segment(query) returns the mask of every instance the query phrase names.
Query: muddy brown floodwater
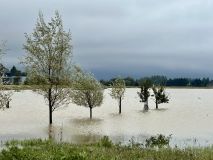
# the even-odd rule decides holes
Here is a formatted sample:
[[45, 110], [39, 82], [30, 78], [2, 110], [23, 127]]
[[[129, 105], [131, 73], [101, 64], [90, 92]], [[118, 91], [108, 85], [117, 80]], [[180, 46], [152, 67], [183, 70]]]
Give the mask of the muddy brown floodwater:
[[134, 141], [142, 143], [148, 137], [152, 135], [161, 134], [168, 135], [172, 134], [172, 138], [171, 145], [186, 146], [205, 146], [213, 144], [213, 89], [167, 89], [170, 99], [170, 103], [159, 105], [160, 110], [155, 110], [155, 106], [151, 97], [149, 101], [150, 110], [147, 112], [142, 112], [143, 104], [139, 102], [137, 92], [139, 89], [130, 88], [126, 90], [125, 97], [122, 103], [122, 114], [118, 115], [118, 103], [109, 96], [109, 89], [105, 90], [104, 95], [104, 102], [102, 106], [93, 109], [93, 120], [89, 120], [89, 109], [84, 107], [71, 104], [69, 106], [59, 109], [53, 113], [53, 125], [50, 129], [48, 125], [48, 108], [42, 96], [30, 91], [15, 92], [12, 98], [11, 108], [0, 112], [0, 140], [4, 142], [8, 140], [15, 139], [42, 138], [47, 138], [51, 136], [57, 140], [61, 140], [76, 143], [86, 143], [95, 142], [105, 135], [109, 136], [115, 143], [120, 142], [125, 144], [129, 143], [129, 139], [134, 139]]

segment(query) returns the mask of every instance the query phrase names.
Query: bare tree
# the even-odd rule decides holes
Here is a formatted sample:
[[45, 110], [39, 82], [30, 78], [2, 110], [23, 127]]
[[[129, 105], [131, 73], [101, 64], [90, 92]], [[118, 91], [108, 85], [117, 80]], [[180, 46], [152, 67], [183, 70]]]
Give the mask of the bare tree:
[[164, 103], [168, 103], [169, 101], [168, 95], [166, 95], [165, 90], [166, 89], [162, 86], [153, 86], [152, 88], [154, 95], [155, 99], [156, 109], [158, 109], [158, 104]]
[[141, 102], [144, 102], [144, 109], [145, 111], [149, 110], [148, 104], [148, 100], [150, 96], [150, 92], [149, 91], [152, 86], [152, 84], [151, 80], [147, 79], [146, 79], [142, 81], [140, 85], [141, 90], [142, 91], [138, 92], [138, 94], [141, 100]]
[[78, 105], [88, 107], [90, 110], [90, 119], [92, 119], [92, 110], [93, 108], [101, 105], [103, 101], [103, 88], [99, 81], [98, 81], [94, 78], [92, 74], [88, 73], [87, 73], [78, 67], [76, 67], [74, 79], [70, 96], [71, 96], [72, 102]]
[[112, 98], [118, 100], [119, 108], [119, 114], [121, 114], [121, 104], [122, 100], [124, 97], [125, 90], [126, 88], [125, 81], [123, 79], [119, 78], [118, 78], [112, 83], [111, 87], [112, 87], [110, 94]]
[[24, 44], [24, 48], [27, 53], [23, 63], [26, 65], [28, 74], [28, 79], [31, 85], [39, 85], [37, 92], [43, 95], [49, 107], [49, 124], [52, 124], [52, 113], [59, 107], [67, 104], [70, 102], [69, 95], [69, 89], [65, 88], [70, 84], [70, 73], [71, 63], [72, 47], [70, 43], [71, 41], [71, 33], [64, 31], [61, 17], [56, 10], [55, 16], [50, 22], [46, 23], [41, 12], [39, 13], [39, 17], [35, 28], [32, 34], [26, 34], [26, 43]]

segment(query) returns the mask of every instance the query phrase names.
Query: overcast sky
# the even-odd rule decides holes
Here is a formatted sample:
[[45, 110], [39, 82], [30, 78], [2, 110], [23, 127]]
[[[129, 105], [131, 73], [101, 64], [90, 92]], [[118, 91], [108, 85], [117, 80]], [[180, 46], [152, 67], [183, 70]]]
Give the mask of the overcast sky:
[[26, 52], [22, 49], [25, 41], [24, 33], [32, 33], [34, 27], [37, 19], [39, 10], [43, 12], [45, 19], [48, 21], [50, 17], [54, 15], [54, 11], [57, 9], [62, 16], [65, 30], [70, 30], [72, 34], [73, 56], [73, 62], [80, 64], [84, 68], [92, 72], [99, 78], [109, 78], [116, 75], [137, 77], [153, 75], [165, 75], [169, 77], [213, 77], [213, 0], [45, 0], [0, 0], [0, 40], [7, 40], [8, 55], [4, 57], [4, 64], [9, 67], [14, 64], [20, 67], [19, 60]]

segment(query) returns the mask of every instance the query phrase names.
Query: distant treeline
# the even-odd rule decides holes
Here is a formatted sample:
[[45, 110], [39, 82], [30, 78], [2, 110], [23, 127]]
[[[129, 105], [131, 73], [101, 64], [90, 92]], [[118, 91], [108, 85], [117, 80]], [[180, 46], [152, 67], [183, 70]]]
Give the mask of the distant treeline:
[[[182, 86], [200, 87], [204, 87], [213, 86], [213, 80], [211, 80], [208, 78], [193, 78], [195, 79], [189, 78], [169, 78], [169, 80], [166, 76], [162, 76], [156, 75], [158, 76], [144, 77], [139, 79], [135, 79], [131, 77], [128, 77], [124, 78], [127, 87], [128, 86], [140, 86], [140, 84], [143, 80], [147, 79], [151, 80], [154, 85], [175, 86], [179, 86], [184, 87]], [[116, 78], [113, 78], [109, 80], [100, 80], [101, 83], [106, 86], [110, 86], [112, 83]]]

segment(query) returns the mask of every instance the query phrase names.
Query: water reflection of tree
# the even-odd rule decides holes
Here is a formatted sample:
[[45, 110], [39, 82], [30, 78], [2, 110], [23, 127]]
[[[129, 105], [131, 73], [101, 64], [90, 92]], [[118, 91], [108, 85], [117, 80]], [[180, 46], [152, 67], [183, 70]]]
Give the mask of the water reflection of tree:
[[48, 136], [49, 140], [62, 141], [63, 139], [63, 123], [62, 126], [58, 127], [59, 126], [49, 125], [48, 130]]
[[[53, 125], [49, 125], [47, 129], [48, 137], [49, 140], [52, 140], [57, 142], [68, 141], [74, 143], [81, 144], [94, 143], [99, 141], [99, 140], [104, 136], [99, 134], [93, 133], [92, 134], [89, 130], [86, 134], [73, 134], [72, 130], [70, 130], [70, 128], [66, 126], [65, 127], [64, 129], [63, 125], [63, 124], [59, 126]], [[88, 118], [87, 121], [89, 120], [90, 121]]]
[[55, 129], [53, 125], [49, 125], [48, 130], [48, 135], [50, 140], [55, 139]]

